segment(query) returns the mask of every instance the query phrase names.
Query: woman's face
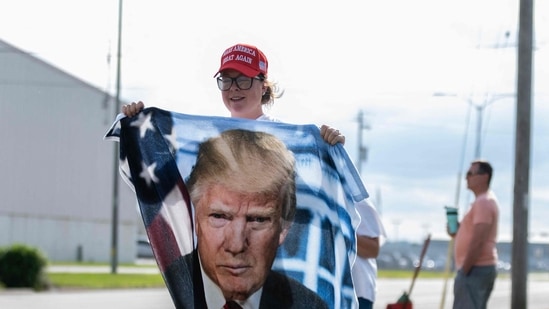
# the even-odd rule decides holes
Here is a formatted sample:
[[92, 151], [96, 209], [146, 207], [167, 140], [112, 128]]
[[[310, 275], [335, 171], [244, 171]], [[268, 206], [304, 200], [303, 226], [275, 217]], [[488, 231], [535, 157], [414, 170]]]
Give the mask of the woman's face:
[[[231, 117], [251, 119], [254, 120], [263, 114], [261, 100], [262, 96], [266, 89], [263, 81], [254, 78], [250, 89], [243, 90], [238, 87], [234, 81], [228, 90], [224, 91], [221, 91], [222, 99], [226, 107], [231, 114]], [[236, 78], [242, 75], [241, 73], [235, 70], [229, 69], [221, 72], [221, 77]]]

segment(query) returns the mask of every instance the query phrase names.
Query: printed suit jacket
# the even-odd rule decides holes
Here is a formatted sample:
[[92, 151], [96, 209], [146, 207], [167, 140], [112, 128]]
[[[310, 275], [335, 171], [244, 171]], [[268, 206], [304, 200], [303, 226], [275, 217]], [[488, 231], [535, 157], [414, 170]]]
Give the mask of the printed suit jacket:
[[[197, 251], [195, 249], [192, 253], [181, 257], [172, 263], [163, 273], [165, 280], [170, 283], [171, 288], [170, 292], [175, 304], [176, 308], [182, 308], [189, 309], [193, 308], [200, 309], [207, 309], [205, 296]], [[299, 282], [278, 272], [271, 271], [268, 276], [264, 284], [260, 304], [260, 309], [275, 309], [284, 308], [295, 309], [328, 308], [327, 304], [314, 292], [309, 289]]]

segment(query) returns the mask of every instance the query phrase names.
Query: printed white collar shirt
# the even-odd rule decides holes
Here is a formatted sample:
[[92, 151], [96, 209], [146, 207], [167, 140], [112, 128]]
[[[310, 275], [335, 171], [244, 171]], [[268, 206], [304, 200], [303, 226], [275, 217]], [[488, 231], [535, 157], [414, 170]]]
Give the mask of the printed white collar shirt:
[[[225, 305], [226, 301], [221, 290], [206, 274], [203, 269], [200, 263], [201, 275], [202, 275], [207, 308], [221, 308]], [[250, 296], [247, 300], [243, 301], [235, 301], [244, 309], [259, 309], [259, 305], [262, 293], [262, 288], [261, 288]]]

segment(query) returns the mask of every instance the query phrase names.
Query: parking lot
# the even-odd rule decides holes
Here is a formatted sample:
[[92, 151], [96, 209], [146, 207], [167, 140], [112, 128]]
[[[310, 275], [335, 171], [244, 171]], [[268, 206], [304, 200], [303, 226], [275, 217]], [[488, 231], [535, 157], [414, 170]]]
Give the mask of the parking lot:
[[[404, 269], [408, 270], [413, 269], [419, 264], [419, 260], [423, 244], [418, 244], [406, 242], [386, 242], [381, 248], [377, 261], [379, 269]], [[422, 263], [422, 270], [435, 271], [441, 271], [445, 270], [448, 253], [448, 240], [431, 240]], [[531, 243], [529, 246], [529, 271], [534, 272], [545, 272], [549, 271], [549, 244], [537, 243]], [[499, 261], [498, 264], [498, 272], [503, 273], [510, 272], [511, 268], [511, 243], [507, 242], [501, 242], [497, 244]], [[453, 268], [453, 260], [449, 265]]]

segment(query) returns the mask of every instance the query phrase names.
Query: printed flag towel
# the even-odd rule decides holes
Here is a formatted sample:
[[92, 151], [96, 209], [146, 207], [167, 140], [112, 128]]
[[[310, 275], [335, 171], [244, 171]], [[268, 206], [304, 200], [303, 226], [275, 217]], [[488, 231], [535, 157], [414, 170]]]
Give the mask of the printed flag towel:
[[297, 213], [289, 234], [277, 253], [273, 269], [297, 280], [316, 293], [332, 308], [355, 308], [356, 300], [351, 275], [351, 267], [356, 256], [356, 245], [355, 230], [360, 220], [355, 208], [355, 203], [367, 198], [368, 194], [352, 162], [342, 145], [331, 146], [322, 140], [318, 127], [314, 125], [299, 125], [221, 117], [210, 117], [181, 114], [149, 107], [130, 119], [120, 114], [104, 138], [120, 142], [120, 170], [122, 177], [136, 194], [140, 210], [156, 260], [176, 308], [196, 308], [199, 300], [194, 292], [197, 287], [196, 270], [174, 266], [174, 262], [192, 252], [194, 248], [193, 213], [185, 183], [192, 169], [200, 143], [229, 129], [242, 129], [269, 133], [281, 139], [294, 154], [296, 165]]

